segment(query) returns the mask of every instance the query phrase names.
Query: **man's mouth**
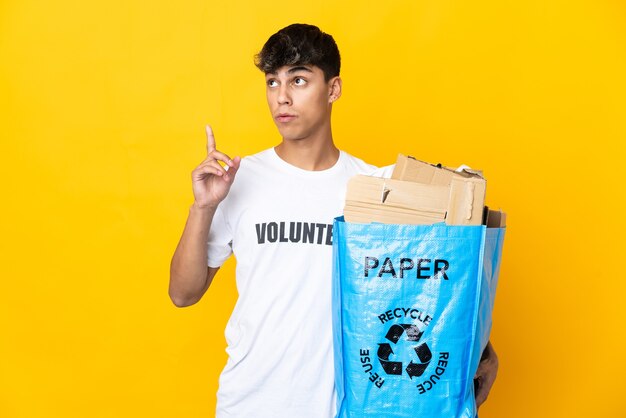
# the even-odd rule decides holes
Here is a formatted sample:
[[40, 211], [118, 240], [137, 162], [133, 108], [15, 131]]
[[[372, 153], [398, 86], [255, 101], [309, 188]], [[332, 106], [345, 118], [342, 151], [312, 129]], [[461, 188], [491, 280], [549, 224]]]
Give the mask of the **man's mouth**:
[[288, 122], [296, 118], [296, 115], [285, 113], [280, 113], [275, 117], [276, 121], [281, 122]]

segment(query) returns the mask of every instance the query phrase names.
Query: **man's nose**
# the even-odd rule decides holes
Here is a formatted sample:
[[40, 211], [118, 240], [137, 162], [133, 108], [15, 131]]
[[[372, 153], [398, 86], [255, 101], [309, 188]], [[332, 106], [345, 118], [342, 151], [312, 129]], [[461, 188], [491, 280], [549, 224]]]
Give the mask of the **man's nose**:
[[288, 89], [288, 85], [284, 84], [280, 85], [277, 98], [278, 102], [278, 104], [291, 104], [291, 98]]

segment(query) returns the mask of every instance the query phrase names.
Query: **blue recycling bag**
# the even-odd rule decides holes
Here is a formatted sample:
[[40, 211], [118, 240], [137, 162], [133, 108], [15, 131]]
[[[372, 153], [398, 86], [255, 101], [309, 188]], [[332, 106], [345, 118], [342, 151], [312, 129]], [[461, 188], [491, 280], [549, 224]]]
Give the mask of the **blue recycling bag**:
[[350, 223], [339, 217], [333, 221], [333, 326], [335, 373], [337, 395], [337, 418], [425, 417], [472, 418], [476, 416], [473, 379], [483, 350], [488, 341], [505, 229], [480, 226], [416, 225], [366, 224]]

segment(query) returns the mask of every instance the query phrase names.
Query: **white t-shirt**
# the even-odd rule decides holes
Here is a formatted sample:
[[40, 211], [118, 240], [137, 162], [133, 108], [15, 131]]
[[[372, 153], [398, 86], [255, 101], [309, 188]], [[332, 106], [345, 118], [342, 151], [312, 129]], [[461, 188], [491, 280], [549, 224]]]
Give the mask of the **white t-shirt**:
[[342, 215], [347, 181], [356, 174], [376, 174], [376, 168], [342, 151], [335, 166], [322, 171], [309, 171], [298, 168], [284, 161], [271, 148], [252, 156], [244, 158], [227, 198], [220, 204], [215, 214], [208, 238], [208, 266], [219, 267], [233, 252], [237, 260], [236, 280], [239, 297], [225, 330], [229, 358], [220, 376], [217, 397], [217, 417], [274, 418], [330, 418], [336, 414], [336, 394], [334, 386], [331, 299], [332, 252], [332, 225], [334, 217]]

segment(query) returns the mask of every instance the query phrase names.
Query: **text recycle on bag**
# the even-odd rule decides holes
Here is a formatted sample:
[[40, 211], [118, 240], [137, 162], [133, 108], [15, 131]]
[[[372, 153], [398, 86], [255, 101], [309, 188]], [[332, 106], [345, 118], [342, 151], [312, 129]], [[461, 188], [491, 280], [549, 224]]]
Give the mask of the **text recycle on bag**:
[[472, 418], [476, 416], [473, 381], [482, 351], [488, 342], [505, 228], [488, 228], [484, 226], [451, 226], [440, 223], [431, 225], [363, 224], [346, 222], [340, 217], [335, 219], [333, 230], [333, 326], [338, 418], [429, 417]]

